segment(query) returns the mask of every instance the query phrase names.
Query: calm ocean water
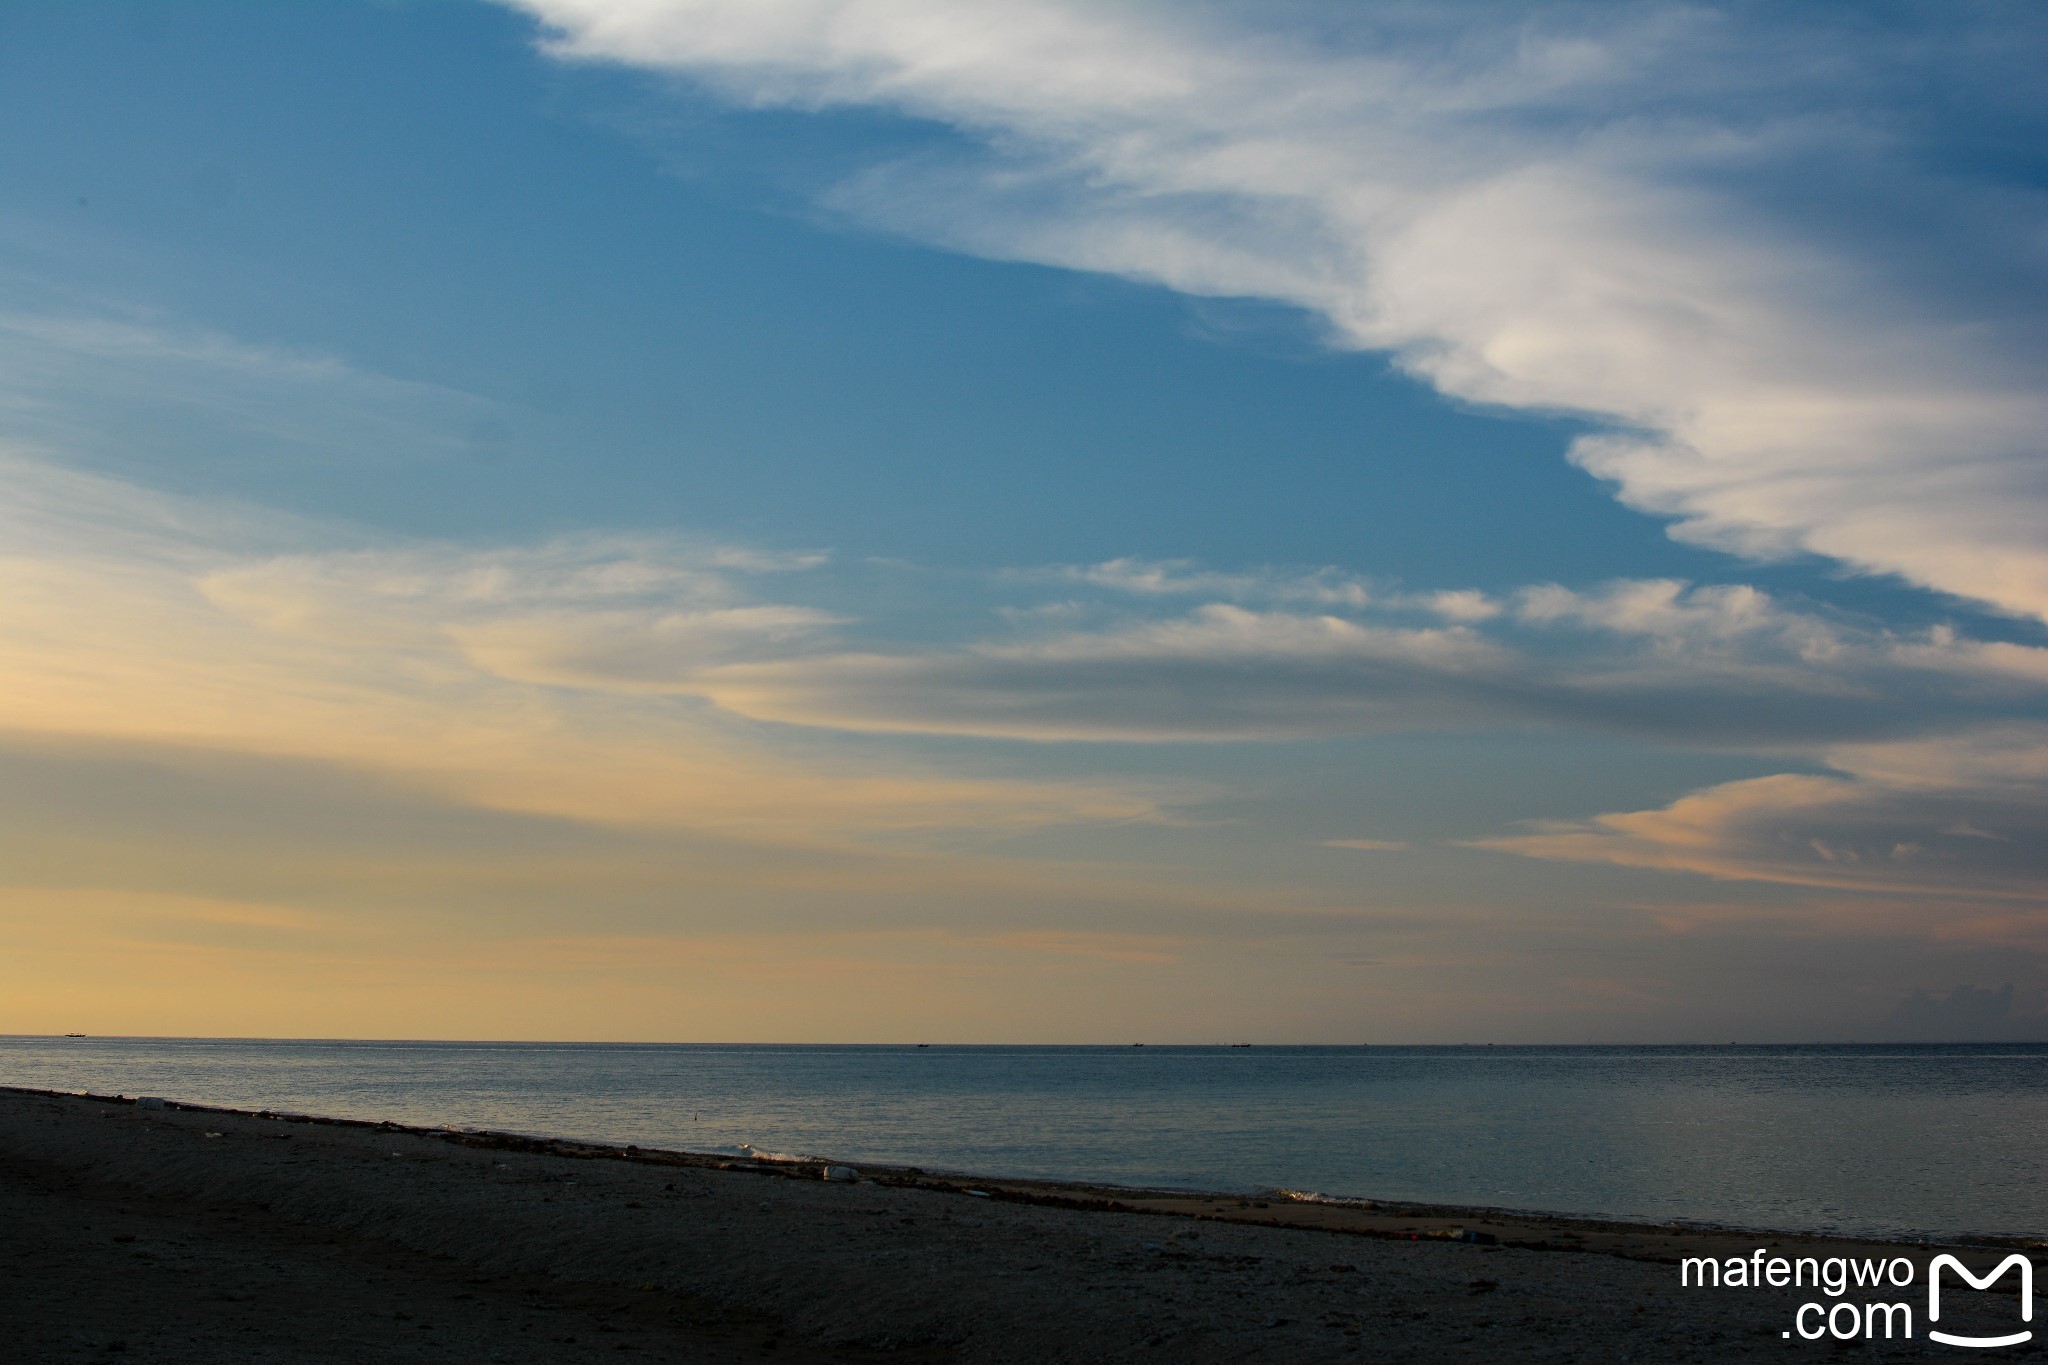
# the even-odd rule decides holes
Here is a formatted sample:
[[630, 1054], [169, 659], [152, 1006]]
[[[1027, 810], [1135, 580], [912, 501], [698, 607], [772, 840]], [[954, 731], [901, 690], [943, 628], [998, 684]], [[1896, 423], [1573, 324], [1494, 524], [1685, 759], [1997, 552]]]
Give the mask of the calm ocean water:
[[1692, 1219], [1756, 1227], [1895, 1235], [2048, 1234], [2048, 1049], [2040, 1045], [1758, 1047], [1172, 1048], [486, 1044], [0, 1037], [0, 1084], [168, 1097], [231, 1106], [475, 1127], [716, 1151], [747, 1142], [769, 1150], [977, 1172], [1245, 1192], [1265, 1188], [1663, 1220]]

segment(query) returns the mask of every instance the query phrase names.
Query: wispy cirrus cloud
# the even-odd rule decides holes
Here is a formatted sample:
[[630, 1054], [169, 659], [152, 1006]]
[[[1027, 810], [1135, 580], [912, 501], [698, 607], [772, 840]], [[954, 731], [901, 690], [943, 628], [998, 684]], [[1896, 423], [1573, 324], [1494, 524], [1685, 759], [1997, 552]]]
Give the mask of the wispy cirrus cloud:
[[[216, 917], [179, 931], [192, 950], [276, 953], [323, 929], [319, 907], [429, 900], [444, 913], [550, 916], [593, 898], [629, 922], [660, 917], [678, 884], [811, 916], [817, 898], [880, 908], [968, 896], [1016, 926], [1086, 891], [1122, 924], [1179, 923], [1197, 902], [1191, 889], [1122, 882], [1105, 869], [1035, 871], [915, 852], [936, 836], [1171, 824], [1173, 806], [1215, 799], [1216, 787], [1075, 777], [1023, 780], [887, 757], [794, 751], [782, 740], [805, 729], [1123, 742], [1253, 740], [1427, 729], [1564, 728], [1784, 752], [1820, 768], [1707, 788], [1655, 809], [1551, 823], [1476, 841], [1478, 848], [1559, 863], [1645, 868], [1896, 902], [1901, 943], [1957, 903], [1991, 907], [1950, 926], [1957, 953], [1988, 943], [2033, 943], [2048, 831], [2041, 649], [1936, 630], [1903, 635], [1741, 588], [1644, 581], [1510, 591], [1485, 620], [1446, 620], [1425, 592], [1336, 612], [1206, 601], [1093, 585], [1122, 617], [1093, 630], [1033, 622], [1008, 637], [885, 650], [850, 613], [805, 606], [806, 588], [832, 561], [666, 538], [574, 538], [523, 545], [363, 544], [343, 527], [297, 528], [290, 539], [335, 547], [278, 553], [279, 523], [85, 474], [13, 461], [0, 562], [0, 699], [9, 717], [10, 864], [31, 883], [119, 867], [137, 896], [206, 894], [315, 916], [260, 925]], [[1173, 961], [1181, 946], [1068, 925], [993, 930], [989, 944], [1043, 957], [1141, 965]], [[1367, 837], [1329, 840], [1335, 849], [1433, 859], [1448, 845]], [[1190, 594], [1233, 586], [1264, 593], [1266, 574], [1209, 575], [1189, 566]], [[1231, 892], [1222, 901], [1265, 908], [1301, 894]]]
[[[820, 551], [775, 552], [687, 537], [581, 535], [522, 545], [362, 544], [358, 533], [229, 503], [174, 496], [38, 460], [16, 458], [5, 467], [17, 627], [38, 619], [44, 648], [21, 653], [17, 686], [59, 654], [86, 682], [48, 687], [41, 701], [67, 713], [129, 676], [191, 677], [208, 714], [158, 704], [120, 722], [159, 738], [248, 731], [285, 696], [338, 698], [343, 677], [424, 697], [399, 671], [512, 702], [515, 685], [553, 689], [553, 706], [581, 694], [706, 700], [730, 716], [827, 729], [1039, 740], [1216, 741], [1510, 726], [1567, 727], [1695, 744], [1799, 748], [2039, 713], [2048, 649], [2005, 641], [1972, 640], [1947, 627], [1907, 635], [1784, 604], [1753, 588], [1628, 579], [1581, 590], [1547, 583], [1499, 594], [1377, 586], [1336, 569], [1219, 569], [1184, 560], [1022, 568], [998, 576], [1005, 588], [1047, 586], [1093, 597], [1073, 611], [1013, 613], [1009, 635], [891, 648], [849, 614], [844, 590], [832, 611], [808, 604], [806, 582], [831, 566]], [[280, 681], [232, 717], [226, 680], [276, 666]], [[282, 681], [292, 668], [327, 671], [317, 688]], [[168, 650], [154, 661], [130, 644], [161, 637]], [[202, 661], [208, 650], [237, 662], [221, 672]]]
[[1162, 561], [1123, 557], [1090, 565], [1067, 565], [1031, 570], [1012, 570], [1010, 577], [1027, 581], [1066, 582], [1144, 597], [1195, 597], [1231, 601], [1294, 602], [1362, 608], [1384, 596], [1362, 579], [1331, 567], [1302, 571], [1267, 568], [1231, 573], [1202, 567], [1191, 560]]
[[1470, 697], [1446, 693], [1439, 685], [1449, 677], [1498, 678], [1508, 669], [1507, 655], [1496, 646], [1463, 630], [1392, 626], [1210, 604], [1181, 617], [1113, 630], [914, 654], [843, 653], [705, 668], [678, 683], [741, 715], [838, 728], [1052, 740], [1223, 740], [1440, 726], [1483, 717]]
[[[679, 538], [589, 537], [498, 547], [387, 541], [364, 548], [363, 533], [140, 488], [120, 480], [18, 458], [0, 461], [9, 497], [0, 508], [0, 706], [10, 728], [31, 735], [334, 763], [384, 774], [472, 805], [610, 824], [722, 831], [735, 837], [834, 842], [927, 829], [1021, 829], [1068, 821], [1160, 819], [1159, 792], [1134, 783], [960, 777], [916, 763], [790, 756], [667, 686], [673, 677], [732, 656], [768, 660], [837, 618], [761, 594], [756, 584], [815, 566], [815, 555], [777, 555]], [[331, 547], [280, 552], [280, 540]]]
[[855, 170], [822, 197], [842, 212], [964, 250], [1130, 276], [1198, 295], [1258, 295], [1311, 310], [1337, 345], [1385, 350], [1450, 396], [1528, 410], [1579, 412], [1608, 427], [1577, 442], [1572, 456], [1634, 507], [1675, 520], [1677, 535], [1751, 556], [1808, 552], [2034, 617], [2048, 617], [2047, 342], [2040, 327], [2048, 273], [2035, 244], [2048, 209], [2023, 168], [2007, 170], [1984, 147], [2021, 145], [2048, 120], [2028, 59], [2047, 35], [2036, 11], [1988, 3], [1870, 13], [1865, 6], [1507, 5], [1312, 9], [1013, 0], [967, 7], [919, 0], [508, 0], [545, 23], [554, 55], [689, 75], [743, 107], [884, 109], [951, 130], [947, 146]]
[[117, 312], [0, 310], [0, 413], [11, 441], [115, 472], [164, 474], [172, 463], [188, 476], [198, 469], [256, 469], [280, 464], [378, 466], [471, 453], [499, 420], [497, 405], [472, 394], [362, 369], [331, 354], [257, 345], [215, 332]]
[[1454, 622], [1483, 622], [1501, 614], [1504, 604], [1478, 589], [1450, 589], [1408, 593], [1392, 585], [1378, 584], [1330, 565], [1311, 569], [1265, 566], [1239, 571], [1220, 571], [1189, 560], [1151, 560], [1128, 556], [1088, 565], [1069, 565], [1009, 570], [1005, 578], [1026, 583], [1068, 583], [1147, 599], [1194, 598], [1235, 603], [1303, 605], [1355, 610], [1367, 608], [1420, 611]]
[[1787, 606], [1750, 587], [1701, 587], [1650, 579], [1615, 583], [1584, 592], [1546, 584], [1511, 594], [1488, 619], [1415, 624], [1428, 598], [1393, 602], [1384, 612], [1316, 613], [1211, 602], [1174, 615], [1028, 637], [892, 652], [824, 647], [791, 655], [677, 671], [668, 685], [754, 718], [834, 728], [1028, 739], [1160, 742], [1299, 738], [1421, 730], [1539, 727], [1628, 735], [1682, 745], [1811, 751], [1831, 743], [1937, 732], [2043, 711], [2048, 649], [1968, 639], [1945, 627], [1907, 635]]
[[840, 618], [811, 608], [758, 601], [746, 584], [762, 576], [815, 568], [827, 558], [818, 554], [773, 555], [678, 537], [584, 535], [524, 546], [466, 547], [415, 545], [247, 559], [207, 574], [196, 585], [211, 603], [268, 631], [309, 640], [446, 649], [451, 643], [485, 672], [513, 680], [574, 686], [596, 679], [611, 690], [630, 690], [636, 677], [659, 680], [726, 658], [772, 656], [780, 646], [814, 636]]
[[1598, 863], [1686, 872], [1714, 878], [1923, 899], [2016, 901], [2037, 911], [2048, 903], [2048, 725], [1991, 726], [1938, 740], [1843, 746], [1826, 755], [1833, 773], [1777, 775], [1708, 787], [1657, 809], [1607, 814], [1585, 821], [1541, 821], [1525, 833], [1471, 841], [1470, 846], [1547, 860]]

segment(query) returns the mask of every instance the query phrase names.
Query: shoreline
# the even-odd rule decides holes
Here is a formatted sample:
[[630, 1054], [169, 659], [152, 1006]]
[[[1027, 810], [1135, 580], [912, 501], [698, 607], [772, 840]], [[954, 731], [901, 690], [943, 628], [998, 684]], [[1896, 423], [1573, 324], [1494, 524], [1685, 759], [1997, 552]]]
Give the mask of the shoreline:
[[[830, 1180], [823, 1165], [380, 1122], [0, 1087], [0, 1293], [23, 1361], [285, 1362], [483, 1362], [511, 1365], [649, 1358], [709, 1362], [1159, 1362], [1544, 1361], [1628, 1358], [1702, 1362], [1785, 1360], [1796, 1295], [1686, 1288], [1673, 1262], [1681, 1256], [1746, 1257], [1763, 1244], [1800, 1256], [1929, 1256], [1935, 1246], [1611, 1222], [1420, 1205], [1332, 1203], [961, 1175], [866, 1164]], [[2010, 1322], [2010, 1294], [1952, 1293], [1941, 1325]], [[1858, 1343], [1878, 1360], [1940, 1358], [1941, 1349], [1920, 1339]]]
[[[1663, 1221], [1488, 1206], [1333, 1196], [1281, 1189], [1249, 1194], [1036, 1177], [1015, 1177], [804, 1155], [775, 1154], [752, 1157], [506, 1131], [209, 1105], [161, 1097], [166, 1110], [409, 1135], [479, 1149], [702, 1170], [736, 1171], [789, 1180], [823, 1180], [829, 1168], [854, 1171], [858, 1179], [891, 1188], [917, 1189], [1048, 1208], [1152, 1215], [1316, 1231], [1389, 1240], [1442, 1240], [1541, 1251], [1591, 1252], [1673, 1264], [1702, 1246], [1781, 1244], [1820, 1248], [1941, 1250], [1967, 1248], [2048, 1249], [2048, 1238], [1993, 1233], [1947, 1237], [1883, 1237], [1683, 1220]], [[140, 1097], [0, 1085], [0, 1092], [135, 1106]]]
[[[636, 1143], [723, 1156], [750, 1156], [746, 1143], [849, 1160], [920, 1166], [946, 1176], [1237, 1197], [1311, 1191], [1351, 1204], [1533, 1224], [1564, 1222], [1905, 1243], [2025, 1243], [2048, 1235], [2048, 1197], [2038, 1183], [2012, 1180], [2030, 1164], [2023, 1095], [2041, 1050], [2033, 1044], [1759, 1044], [1738, 1048], [1684, 1044], [1263, 1048], [1159, 1047], [1155, 1055], [1123, 1046], [835, 1044], [118, 1038], [63, 1042], [40, 1036], [7, 1053], [0, 1077], [20, 1086], [173, 1094], [205, 1103], [438, 1126], [474, 1126], [603, 1146]], [[1118, 1088], [1140, 1077], [1159, 1093], [1129, 1109]], [[1395, 1052], [1466, 1054], [1470, 1062], [1388, 1061]], [[1875, 1060], [1763, 1058], [1814, 1052], [1874, 1054]], [[1270, 1061], [1294, 1050], [1354, 1057]]]

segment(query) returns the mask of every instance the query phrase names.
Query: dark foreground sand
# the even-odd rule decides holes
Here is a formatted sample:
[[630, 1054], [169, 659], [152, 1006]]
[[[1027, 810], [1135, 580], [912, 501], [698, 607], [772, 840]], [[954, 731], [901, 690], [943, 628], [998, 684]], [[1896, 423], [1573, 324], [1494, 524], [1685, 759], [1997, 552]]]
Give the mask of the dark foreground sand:
[[[826, 1183], [815, 1169], [721, 1168], [716, 1159], [261, 1116], [0, 1089], [0, 1360], [137, 1362], [1014, 1361], [1636, 1360], [1701, 1361], [1969, 1358], [1925, 1339], [1923, 1289], [1890, 1292], [1915, 1306], [1914, 1341], [1788, 1340], [1792, 1311], [1813, 1292], [1681, 1289], [1675, 1262], [1681, 1252], [1727, 1256], [1768, 1244], [1790, 1255], [1929, 1255], [1931, 1251], [1686, 1230], [1644, 1229], [1389, 1206], [1365, 1208], [1167, 1196], [1018, 1182], [973, 1184], [871, 1167], [858, 1183]], [[2012, 1293], [1948, 1294], [1941, 1327], [2003, 1333], [2017, 1326]], [[1992, 1357], [2040, 1359], [2040, 1342]], [[1492, 1245], [1444, 1239], [1454, 1229], [1497, 1240]]]

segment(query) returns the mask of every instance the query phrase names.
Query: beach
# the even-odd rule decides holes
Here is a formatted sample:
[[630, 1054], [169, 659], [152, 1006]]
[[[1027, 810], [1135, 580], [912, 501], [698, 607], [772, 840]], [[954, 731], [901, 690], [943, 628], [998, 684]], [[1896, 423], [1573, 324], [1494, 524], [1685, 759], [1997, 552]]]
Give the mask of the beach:
[[[1201, 1196], [867, 1168], [833, 1181], [817, 1163], [753, 1162], [626, 1148], [23, 1091], [0, 1091], [0, 1259], [16, 1359], [35, 1361], [570, 1361], [648, 1357], [689, 1361], [1486, 1360], [1774, 1360], [1838, 1345], [1788, 1339], [1792, 1294], [1680, 1287], [1681, 1256], [1744, 1256], [1763, 1244], [1800, 1256], [1929, 1255], [1929, 1248], [1398, 1206]], [[1952, 1294], [1944, 1327], [2010, 1322], [2008, 1294]], [[1922, 1336], [1854, 1345], [1885, 1360], [1946, 1352]]]

